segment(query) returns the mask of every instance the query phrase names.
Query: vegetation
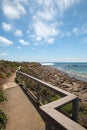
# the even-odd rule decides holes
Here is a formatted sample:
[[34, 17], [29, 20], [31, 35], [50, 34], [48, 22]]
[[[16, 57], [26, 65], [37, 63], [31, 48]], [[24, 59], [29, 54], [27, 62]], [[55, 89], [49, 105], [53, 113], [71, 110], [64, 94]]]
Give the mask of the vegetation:
[[[1, 86], [4, 82], [6, 78], [10, 77], [15, 70], [16, 70], [20, 63], [7, 61], [1, 60], [0, 61], [0, 104], [8, 99], [4, 96], [4, 93], [1, 87]], [[0, 108], [0, 130], [4, 130], [6, 128], [6, 124], [8, 119], [7, 120], [7, 116]]]
[[[12, 73], [14, 73], [17, 68], [21, 63], [8, 61], [0, 60], [0, 87], [4, 82], [4, 80], [12, 75]], [[1, 86], [0, 88], [1, 90]]]
[[83, 126], [86, 128], [87, 128], [87, 104], [80, 102], [79, 105], [79, 113], [78, 122]]
[[2, 102], [6, 100], [8, 99], [4, 96], [4, 94], [2, 90], [1, 89], [0, 92], [0, 102]]
[[[83, 103], [81, 101], [79, 102], [79, 106], [78, 119], [78, 123], [84, 127], [87, 128], [87, 104]], [[67, 113], [71, 118], [72, 110], [72, 104], [70, 103], [66, 105], [62, 108], [66, 113], [67, 111]]]
[[[4, 130], [6, 127], [7, 120], [7, 116], [0, 108], [0, 130]], [[4, 95], [3, 91], [1, 89], [0, 92], [0, 103], [6, 101], [4, 100], [8, 100], [7, 99]]]
[[66, 105], [61, 108], [66, 112], [67, 112], [67, 113], [71, 118], [72, 114], [72, 103], [70, 103]]
[[7, 116], [0, 108], [0, 130], [4, 130], [6, 127], [7, 120]]

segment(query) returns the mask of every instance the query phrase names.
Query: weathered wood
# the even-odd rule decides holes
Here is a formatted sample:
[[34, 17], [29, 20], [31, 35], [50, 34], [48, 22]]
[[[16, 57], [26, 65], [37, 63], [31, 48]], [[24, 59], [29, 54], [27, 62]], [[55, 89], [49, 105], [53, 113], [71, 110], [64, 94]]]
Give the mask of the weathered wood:
[[[49, 84], [38, 79], [22, 72], [21, 71], [17, 71], [15, 72], [21, 75], [20, 79], [21, 77], [21, 84], [22, 82], [22, 75], [26, 77], [26, 86], [27, 87], [27, 81], [28, 78], [33, 81], [37, 83], [38, 84], [36, 92], [37, 92], [37, 96], [35, 96], [28, 88], [25, 89], [27, 89], [27, 92], [35, 99], [38, 104], [40, 103], [40, 86], [44, 85], [42, 86], [45, 87], [47, 89], [49, 89], [55, 92], [60, 96], [61, 96], [61, 98], [55, 101], [45, 105], [41, 106], [40, 107], [41, 110], [55, 121], [59, 124], [65, 129], [70, 130], [87, 130], [75, 122], [73, 121], [77, 121], [78, 117], [78, 97], [75, 95], [68, 92], [64, 90], [60, 89], [59, 88]], [[72, 119], [74, 120], [72, 120], [60, 112], [59, 112], [57, 108], [60, 108], [65, 105], [69, 103], [72, 103]], [[17, 77], [18, 79], [18, 74]]]
[[57, 109], [55, 108], [61, 107], [67, 104], [68, 103], [72, 102], [76, 97], [77, 99], [77, 96], [70, 94], [72, 95], [66, 96], [55, 101], [45, 105], [42, 107], [47, 107], [54, 108]]
[[28, 84], [28, 78], [26, 76], [26, 90], [27, 92]]
[[46, 96], [42, 93], [40, 91], [40, 96], [44, 98], [49, 102], [51, 102], [51, 99]]
[[42, 111], [43, 111], [48, 115], [51, 117], [62, 126], [68, 130], [87, 130], [81, 126], [77, 123], [72, 120], [58, 111], [56, 109], [52, 109], [49, 107], [44, 107], [42, 106], [40, 107]]
[[40, 86], [40, 84], [49, 89], [54, 91], [55, 92], [56, 92], [63, 97], [67, 95], [72, 95], [70, 93], [66, 91], [54, 86], [47, 83], [43, 81], [41, 81], [41, 80], [31, 76], [22, 72], [17, 71], [17, 73], [19, 73], [26, 76], [32, 80], [37, 82], [37, 84], [38, 82]]
[[73, 107], [72, 111], [73, 109], [72, 114], [72, 119], [77, 122], [78, 120], [78, 99], [77, 97], [74, 101], [73, 99], [73, 103], [72, 106], [73, 104], [72, 108]]
[[37, 91], [36, 89], [37, 93], [37, 102], [39, 105], [40, 93], [40, 88], [38, 83], [37, 86]]

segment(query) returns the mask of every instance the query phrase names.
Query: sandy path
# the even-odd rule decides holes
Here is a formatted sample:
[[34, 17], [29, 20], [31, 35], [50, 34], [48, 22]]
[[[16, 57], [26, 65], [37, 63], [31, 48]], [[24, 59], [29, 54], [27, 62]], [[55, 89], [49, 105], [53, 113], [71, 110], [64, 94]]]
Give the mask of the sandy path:
[[9, 88], [17, 86], [17, 84], [15, 82], [16, 73], [14, 73], [11, 77], [7, 79], [6, 83], [2, 85], [2, 88], [5, 90]]
[[10, 78], [9, 78], [8, 82], [3, 85], [3, 88], [5, 92], [5, 94], [7, 97], [8, 101], [2, 104], [1, 107], [5, 113], [6, 113], [8, 117], [8, 121], [7, 125], [6, 130], [45, 130], [45, 124], [41, 117], [40, 116], [35, 108], [30, 101], [23, 92], [21, 88], [14, 82], [15, 74]]

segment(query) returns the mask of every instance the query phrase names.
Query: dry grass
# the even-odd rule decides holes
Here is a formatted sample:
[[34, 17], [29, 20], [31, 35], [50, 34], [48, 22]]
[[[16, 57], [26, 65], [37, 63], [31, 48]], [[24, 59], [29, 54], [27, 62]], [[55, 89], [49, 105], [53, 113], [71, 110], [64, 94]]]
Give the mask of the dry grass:
[[12, 74], [17, 68], [19, 65], [19, 63], [15, 62], [6, 61], [0, 60], [0, 88], [1, 90], [1, 85], [4, 83], [5, 79], [9, 78]]

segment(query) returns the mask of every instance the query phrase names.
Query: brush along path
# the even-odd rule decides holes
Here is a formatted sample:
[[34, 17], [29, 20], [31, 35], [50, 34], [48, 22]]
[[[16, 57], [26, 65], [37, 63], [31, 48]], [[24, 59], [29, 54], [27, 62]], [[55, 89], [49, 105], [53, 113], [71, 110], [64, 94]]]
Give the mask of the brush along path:
[[14, 82], [15, 76], [15, 74], [13, 74], [13, 76], [8, 79], [7, 84], [6, 82], [3, 86], [4, 92], [5, 90], [5, 94], [7, 97], [8, 101], [7, 101], [0, 106], [2, 107], [4, 112], [6, 113], [8, 118], [8, 122], [6, 128], [6, 130], [45, 130], [45, 124], [41, 117], [40, 116], [35, 108], [26, 96], [18, 85]]

